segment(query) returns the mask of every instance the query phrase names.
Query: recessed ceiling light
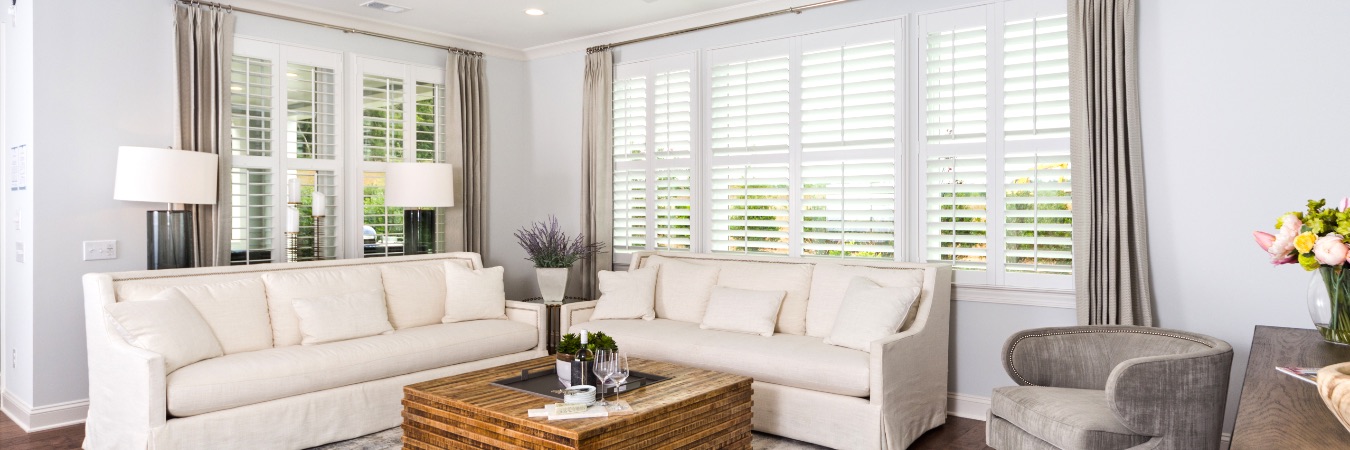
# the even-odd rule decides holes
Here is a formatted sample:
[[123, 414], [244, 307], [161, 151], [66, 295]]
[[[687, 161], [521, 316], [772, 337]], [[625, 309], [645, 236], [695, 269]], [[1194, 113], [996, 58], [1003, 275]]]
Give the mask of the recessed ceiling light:
[[524, 11], [527, 15], [536, 16], [541, 16], [545, 14], [546, 13], [542, 10], [533, 8], [532, 9], [528, 9]]
[[360, 4], [359, 6], [371, 8], [393, 13], [401, 13], [409, 10], [412, 8], [392, 4], [377, 0], [370, 0]]

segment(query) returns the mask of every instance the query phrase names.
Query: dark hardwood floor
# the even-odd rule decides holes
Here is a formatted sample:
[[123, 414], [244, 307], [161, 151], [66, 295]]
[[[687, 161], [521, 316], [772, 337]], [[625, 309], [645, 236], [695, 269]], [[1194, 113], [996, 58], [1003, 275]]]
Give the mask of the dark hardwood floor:
[[[32, 433], [25, 433], [5, 415], [0, 414], [0, 449], [15, 450], [79, 449], [84, 436], [83, 424]], [[988, 449], [984, 444], [984, 425], [982, 421], [952, 417], [948, 417], [947, 423], [943, 426], [927, 432], [909, 448], [917, 450], [949, 449], [954, 450], [981, 450]]]

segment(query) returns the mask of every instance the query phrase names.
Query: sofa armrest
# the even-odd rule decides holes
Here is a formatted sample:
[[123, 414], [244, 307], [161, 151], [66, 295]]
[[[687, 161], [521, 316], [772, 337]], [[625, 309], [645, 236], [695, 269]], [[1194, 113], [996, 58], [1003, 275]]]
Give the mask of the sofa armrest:
[[1134, 358], [1121, 363], [1111, 372], [1105, 387], [1108, 406], [1127, 428], [1141, 434], [1161, 437], [1166, 448], [1217, 448], [1222, 430], [1233, 356], [1232, 347], [1222, 340], [1210, 338], [1209, 347], [1193, 352]]
[[520, 322], [536, 327], [538, 331], [538, 337], [536, 349], [542, 356], [547, 354], [548, 324], [548, 316], [546, 306], [540, 303], [536, 303], [508, 300], [506, 303], [506, 313], [509, 320]]
[[559, 328], [561, 336], [569, 333], [572, 326], [578, 324], [588, 322], [598, 301], [594, 300], [565, 304], [561, 306]]
[[942, 267], [927, 271], [925, 283], [925, 292], [920, 299], [919, 310], [912, 324], [902, 331], [871, 343], [869, 347], [870, 403], [882, 408], [883, 448], [905, 448], [926, 431], [945, 422], [948, 390], [951, 284], [951, 267]]
[[109, 324], [104, 313], [104, 306], [115, 301], [111, 277], [101, 274], [91, 274], [84, 277], [87, 352], [89, 368], [89, 409], [86, 424], [86, 448], [149, 448], [150, 432], [164, 426], [167, 421], [166, 365], [162, 355], [129, 345]]

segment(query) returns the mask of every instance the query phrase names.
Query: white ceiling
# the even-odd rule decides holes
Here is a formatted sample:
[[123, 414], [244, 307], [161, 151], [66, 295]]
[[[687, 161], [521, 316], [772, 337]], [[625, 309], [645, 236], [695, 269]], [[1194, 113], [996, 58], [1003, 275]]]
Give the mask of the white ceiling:
[[[261, 3], [276, 3], [441, 34], [456, 36], [497, 46], [521, 50], [721, 9], [765, 2], [765, 0], [380, 0], [400, 6], [411, 7], [411, 11], [396, 14], [358, 6], [366, 0], [265, 0]], [[524, 9], [537, 8], [547, 12], [542, 16], [524, 15]]]

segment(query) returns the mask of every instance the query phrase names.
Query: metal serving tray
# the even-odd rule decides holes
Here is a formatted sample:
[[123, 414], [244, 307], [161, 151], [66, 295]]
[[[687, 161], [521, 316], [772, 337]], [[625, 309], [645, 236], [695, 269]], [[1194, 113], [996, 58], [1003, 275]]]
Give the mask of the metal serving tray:
[[[559, 379], [556, 372], [556, 365], [534, 369], [521, 370], [521, 375], [491, 382], [490, 384], [514, 390], [557, 400], [563, 400], [562, 389], [566, 388]], [[630, 371], [630, 375], [624, 384], [617, 386], [607, 386], [604, 390], [605, 397], [632, 391], [653, 384], [668, 380], [669, 378], [637, 371]]]

